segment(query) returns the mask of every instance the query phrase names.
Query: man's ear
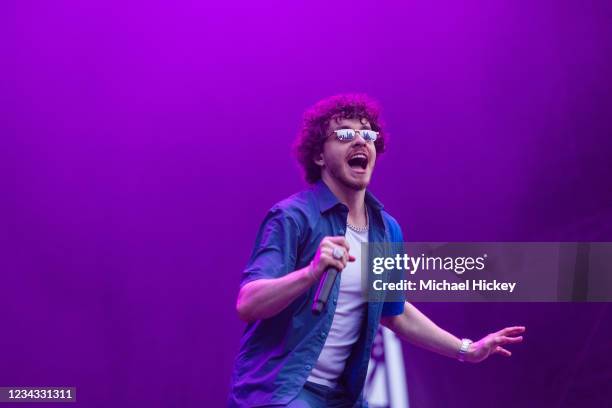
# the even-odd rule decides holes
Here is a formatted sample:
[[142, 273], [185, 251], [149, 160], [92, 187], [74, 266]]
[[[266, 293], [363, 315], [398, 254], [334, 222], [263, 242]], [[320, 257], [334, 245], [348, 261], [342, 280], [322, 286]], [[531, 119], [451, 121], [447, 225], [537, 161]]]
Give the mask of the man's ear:
[[323, 168], [325, 163], [323, 157], [322, 152], [319, 152], [313, 159], [314, 163]]

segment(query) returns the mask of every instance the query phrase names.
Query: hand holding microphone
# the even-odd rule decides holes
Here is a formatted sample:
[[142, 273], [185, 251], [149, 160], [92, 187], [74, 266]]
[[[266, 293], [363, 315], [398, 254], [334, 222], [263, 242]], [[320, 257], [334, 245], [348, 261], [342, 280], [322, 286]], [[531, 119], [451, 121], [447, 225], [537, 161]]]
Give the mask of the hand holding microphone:
[[314, 314], [320, 314], [325, 307], [335, 281], [338, 272], [343, 270], [346, 266], [348, 262], [353, 262], [356, 258], [349, 254], [350, 247], [344, 236], [338, 236], [334, 237], [325, 237], [321, 242], [310, 267], [310, 274], [314, 281], [321, 279], [314, 299], [312, 310]]

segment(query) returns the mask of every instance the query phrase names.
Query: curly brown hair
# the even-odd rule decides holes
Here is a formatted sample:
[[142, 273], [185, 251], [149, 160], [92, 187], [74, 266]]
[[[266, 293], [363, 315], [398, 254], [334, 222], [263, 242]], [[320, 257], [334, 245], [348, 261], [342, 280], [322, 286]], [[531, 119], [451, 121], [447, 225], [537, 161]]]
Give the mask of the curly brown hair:
[[343, 119], [357, 119], [361, 121], [368, 120], [373, 130], [379, 132], [378, 137], [374, 143], [377, 155], [383, 153], [385, 149], [386, 134], [383, 130], [383, 125], [380, 115], [380, 109], [378, 103], [365, 94], [342, 94], [326, 98], [318, 102], [304, 113], [302, 128], [299, 133], [294, 146], [294, 150], [298, 161], [304, 170], [306, 182], [313, 184], [321, 178], [321, 167], [315, 163], [315, 159], [322, 151], [324, 143], [328, 135], [327, 131], [332, 120], [339, 121]]

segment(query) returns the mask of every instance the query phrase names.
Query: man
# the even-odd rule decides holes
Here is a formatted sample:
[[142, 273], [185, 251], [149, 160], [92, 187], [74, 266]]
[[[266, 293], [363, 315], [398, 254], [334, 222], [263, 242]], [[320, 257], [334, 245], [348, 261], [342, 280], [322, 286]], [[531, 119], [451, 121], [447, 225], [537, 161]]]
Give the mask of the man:
[[[366, 302], [361, 293], [360, 248], [362, 242], [404, 242], [399, 224], [383, 209], [382, 205], [367, 189], [379, 154], [385, 150], [385, 137], [377, 106], [365, 95], [340, 95], [324, 99], [305, 113], [303, 129], [296, 144], [297, 157], [312, 187], [277, 204], [269, 211], [260, 228], [252, 255], [243, 274], [237, 305], [238, 314], [247, 324], [235, 365], [229, 401], [229, 407], [341, 407], [366, 406], [361, 396], [373, 340], [379, 323], [396, 332], [401, 338], [432, 351], [465, 361], [480, 362], [492, 354], [510, 355], [503, 345], [521, 342], [524, 327], [510, 327], [489, 335], [474, 343], [466, 339], [461, 340], [440, 328], [408, 302]], [[312, 314], [311, 307], [319, 281], [329, 267], [340, 271], [331, 292], [327, 306], [320, 315]]]

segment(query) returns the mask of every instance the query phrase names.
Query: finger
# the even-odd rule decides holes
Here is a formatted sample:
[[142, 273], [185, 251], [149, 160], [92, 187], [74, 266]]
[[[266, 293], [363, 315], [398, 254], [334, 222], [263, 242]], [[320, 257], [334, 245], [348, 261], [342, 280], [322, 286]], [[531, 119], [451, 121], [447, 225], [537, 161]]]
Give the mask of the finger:
[[338, 261], [333, 255], [333, 251], [331, 249], [327, 248], [327, 249], [321, 251], [321, 255], [319, 261], [326, 268], [332, 266]]
[[335, 269], [339, 272], [340, 272], [344, 269], [344, 265], [342, 261], [334, 258], [330, 256], [325, 256], [321, 258], [322, 273], [325, 271], [329, 270], [331, 268]]
[[333, 259], [335, 260], [331, 266], [335, 268], [340, 272], [346, 267], [346, 264], [340, 260]]
[[323, 258], [329, 259], [333, 259], [333, 248], [329, 247], [325, 246], [327, 247], [322, 247], [320, 250], [320, 257]]
[[321, 248], [325, 248], [333, 250], [334, 247], [340, 246], [337, 244], [327, 239], [323, 241], [321, 245]]
[[495, 353], [499, 354], [506, 357], [510, 357], [512, 354], [510, 351], [502, 347], [498, 346], [495, 349]]
[[350, 250], [350, 246], [347, 241], [345, 237], [341, 236], [331, 236], [326, 238], [334, 244], [343, 246], [347, 251]]
[[515, 326], [511, 327], [508, 327], [503, 329], [496, 333], [499, 335], [502, 336], [514, 335], [519, 334], [525, 332], [526, 328], [523, 326]]
[[498, 338], [497, 336], [495, 343], [496, 345], [509, 344], [514, 344], [522, 342], [523, 338], [522, 336], [514, 337], [499, 336]]
[[[322, 243], [320, 247], [323, 248], [327, 248], [333, 251], [334, 248], [339, 248], [344, 252], [348, 252], [348, 249], [340, 243], [332, 242], [331, 239], [327, 239], [322, 242]], [[332, 237], [327, 237], [330, 238], [334, 238]]]
[[324, 264], [327, 266], [324, 268], [334, 268], [340, 271], [344, 269], [346, 265], [346, 263], [343, 258], [341, 259], [337, 259], [333, 256], [333, 252], [332, 254], [327, 254], [324, 259], [325, 259]]
[[[344, 247], [337, 245], [332, 245], [334, 246], [330, 249], [331, 251], [331, 255], [333, 258], [338, 260], [345, 264], [348, 262], [349, 258], [349, 252]], [[342, 255], [340, 258], [336, 258], [335, 253], [337, 250], [338, 252], [339, 249]]]
[[346, 252], [346, 250], [342, 247], [338, 245], [329, 242], [325, 242], [321, 245], [320, 250], [321, 254], [325, 254], [330, 257], [334, 259], [336, 259], [334, 255], [334, 251], [338, 248], [341, 249], [343, 255], [342, 256], [344, 259]]

